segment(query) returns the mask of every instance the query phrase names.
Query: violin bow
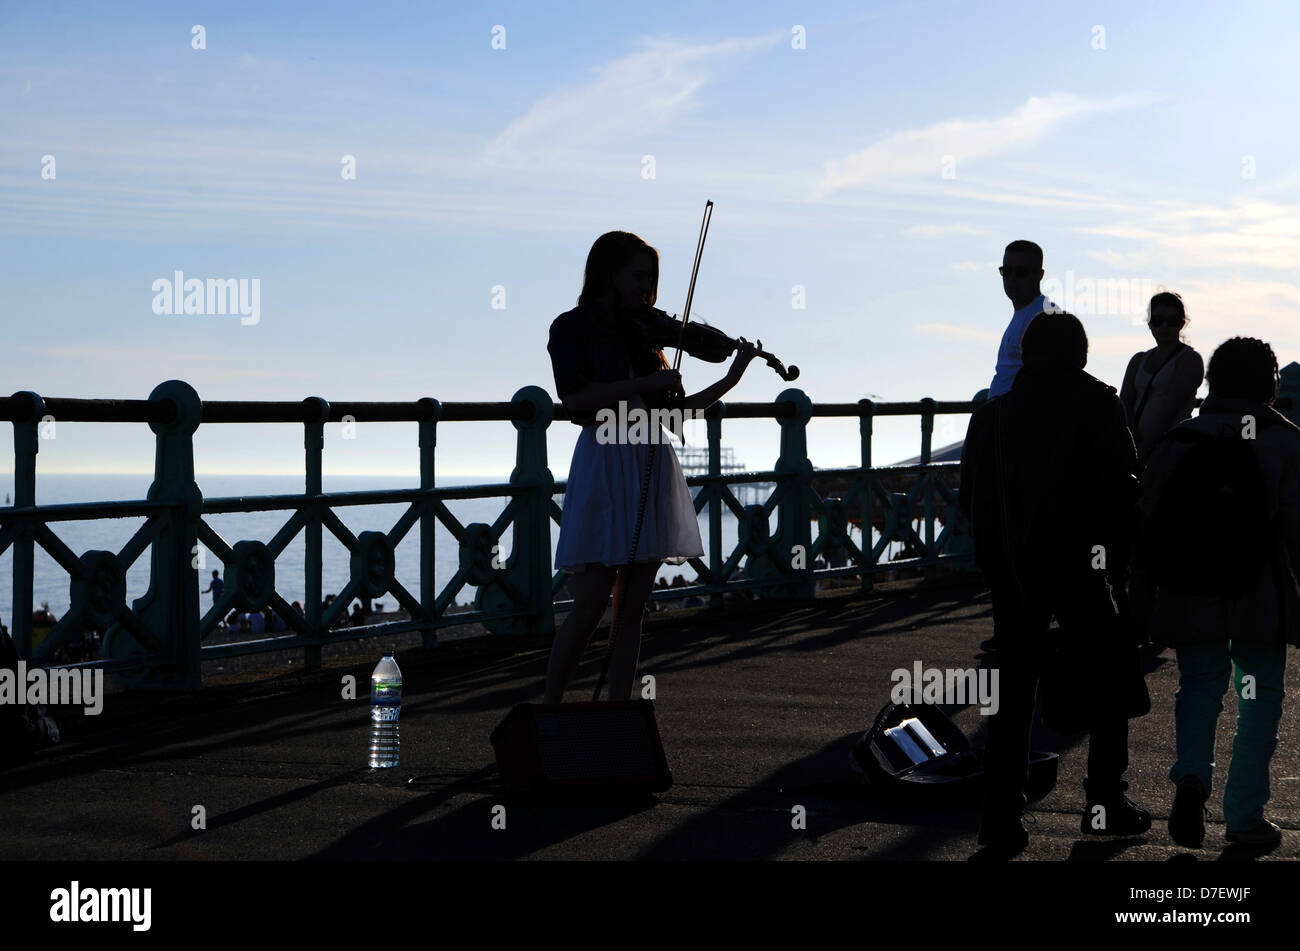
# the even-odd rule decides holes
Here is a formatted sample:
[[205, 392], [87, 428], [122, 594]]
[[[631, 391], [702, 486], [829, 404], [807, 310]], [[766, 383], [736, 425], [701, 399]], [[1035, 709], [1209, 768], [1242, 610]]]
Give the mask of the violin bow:
[[713, 205], [712, 200], [707, 200], [702, 221], [687, 295], [672, 369], [679, 370], [680, 364], [685, 327], [689, 320], [690, 310], [703, 250], [712, 213]]

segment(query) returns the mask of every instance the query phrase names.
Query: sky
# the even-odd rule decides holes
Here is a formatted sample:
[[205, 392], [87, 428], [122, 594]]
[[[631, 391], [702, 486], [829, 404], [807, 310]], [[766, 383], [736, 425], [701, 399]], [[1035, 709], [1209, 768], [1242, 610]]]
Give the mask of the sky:
[[[144, 398], [162, 380], [184, 379], [205, 399], [506, 400], [526, 384], [555, 390], [546, 345], [549, 322], [575, 304], [588, 248], [606, 230], [634, 230], [661, 252], [660, 308], [681, 313], [705, 199], [716, 203], [691, 310], [731, 335], [755, 338], [803, 374], [795, 385], [755, 362], [728, 401], [769, 401], [792, 384], [819, 402], [965, 400], [988, 385], [1010, 308], [996, 271], [1005, 244], [1026, 237], [1045, 248], [1046, 291], [1083, 320], [1091, 340], [1089, 372], [1118, 387], [1129, 356], [1153, 344], [1143, 324], [1146, 300], [1159, 288], [1181, 292], [1191, 319], [1186, 339], [1206, 357], [1230, 335], [1268, 339], [1284, 365], [1300, 357], [1300, 134], [1295, 123], [1297, 4], [1295, 3], [848, 3], [468, 4], [432, 3], [0, 3], [0, 220], [1, 392], [33, 390], [47, 397]], [[39, 472], [150, 471], [153, 437], [145, 425], [55, 423], [41, 443]], [[210, 424], [195, 435], [200, 472], [302, 472], [300, 427]], [[326, 473], [399, 474], [418, 470], [415, 425], [361, 424], [351, 433], [327, 426]], [[508, 474], [516, 442], [510, 423], [441, 425], [437, 469], [445, 475]], [[243, 281], [244, 313], [168, 314], [157, 282], [184, 279]], [[855, 465], [859, 449], [855, 420], [812, 421], [809, 454], [817, 467]], [[722, 439], [748, 468], [770, 468], [779, 448], [775, 423], [728, 422]], [[876, 423], [877, 464], [919, 452], [916, 417]], [[549, 466], [564, 478], [577, 427], [552, 425]], [[713, 383], [724, 368], [683, 358], [688, 391]], [[967, 417], [941, 418], [935, 446], [961, 439]]]

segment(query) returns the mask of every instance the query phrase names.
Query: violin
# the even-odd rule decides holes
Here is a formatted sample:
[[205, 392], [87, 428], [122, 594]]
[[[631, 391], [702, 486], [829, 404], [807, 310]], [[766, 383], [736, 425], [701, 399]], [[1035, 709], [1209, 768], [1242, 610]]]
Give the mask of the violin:
[[[675, 347], [696, 358], [713, 363], [722, 363], [734, 354], [740, 344], [736, 339], [728, 336], [720, 329], [698, 322], [683, 322], [678, 318], [647, 304], [623, 308], [623, 316], [629, 320], [641, 343], [652, 349], [660, 350]], [[796, 380], [800, 372], [797, 366], [786, 367], [780, 359], [759, 347], [755, 356], [763, 358], [772, 369], [786, 382]]]

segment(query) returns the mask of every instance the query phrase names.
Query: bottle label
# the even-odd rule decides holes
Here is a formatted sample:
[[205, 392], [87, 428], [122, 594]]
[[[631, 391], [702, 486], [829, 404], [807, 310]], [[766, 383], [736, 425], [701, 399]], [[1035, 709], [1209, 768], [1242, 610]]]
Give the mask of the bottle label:
[[371, 698], [374, 705], [389, 706], [401, 705], [401, 683], [383, 682], [376, 682], [372, 684]]

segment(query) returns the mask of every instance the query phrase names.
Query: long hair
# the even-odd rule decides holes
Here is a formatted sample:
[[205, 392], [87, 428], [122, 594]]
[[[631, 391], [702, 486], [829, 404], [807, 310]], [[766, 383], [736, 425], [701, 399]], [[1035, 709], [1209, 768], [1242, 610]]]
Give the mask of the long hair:
[[585, 266], [583, 286], [578, 301], [579, 306], [592, 304], [611, 290], [614, 273], [640, 253], [648, 253], [653, 260], [654, 280], [650, 303], [655, 304], [659, 273], [659, 256], [657, 250], [635, 234], [622, 231], [613, 231], [601, 235], [592, 245]]
[[[593, 305], [611, 289], [614, 274], [637, 254], [648, 253], [653, 261], [653, 285], [649, 301], [652, 306], [657, 299], [657, 290], [659, 274], [659, 256], [658, 251], [632, 232], [613, 231], [601, 235], [593, 244], [586, 262], [583, 285], [578, 301], [579, 306]], [[629, 354], [635, 373], [644, 375], [669, 367], [665, 353], [626, 328]]]

